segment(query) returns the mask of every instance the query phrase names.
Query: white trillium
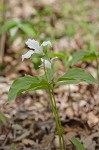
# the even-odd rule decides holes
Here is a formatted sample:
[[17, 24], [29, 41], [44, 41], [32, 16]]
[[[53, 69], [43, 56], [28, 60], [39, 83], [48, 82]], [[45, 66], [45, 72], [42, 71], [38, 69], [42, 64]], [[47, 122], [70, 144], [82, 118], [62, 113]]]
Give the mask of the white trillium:
[[36, 54], [43, 54], [42, 46], [52, 45], [51, 44], [51, 42], [49, 41], [44, 41], [41, 45], [40, 47], [39, 42], [34, 40], [35, 39], [31, 40], [33, 39], [28, 39], [28, 41], [26, 43], [27, 46], [31, 49], [33, 50], [30, 50], [26, 53], [23, 55], [22, 56], [22, 61], [25, 59], [27, 59], [31, 57], [31, 55], [35, 53]]

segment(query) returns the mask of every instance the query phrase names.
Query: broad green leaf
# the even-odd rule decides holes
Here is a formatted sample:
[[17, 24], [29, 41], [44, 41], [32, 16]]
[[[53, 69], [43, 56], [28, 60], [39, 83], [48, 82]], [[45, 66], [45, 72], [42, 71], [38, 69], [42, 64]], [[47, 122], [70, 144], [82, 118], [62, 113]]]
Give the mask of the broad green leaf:
[[93, 51], [94, 52], [86, 51], [78, 51], [80, 52], [75, 52], [72, 57], [71, 64], [72, 65], [76, 64], [78, 61], [92, 61], [96, 60], [96, 57], [99, 57], [99, 54]]
[[31, 90], [31, 91], [34, 90], [32, 91], [42, 89], [47, 89], [48, 88], [48, 84], [46, 80], [44, 79], [43, 79], [36, 85], [38, 86], [33, 87], [33, 85], [31, 85], [31, 89], [26, 90], [28, 91]]
[[7, 125], [7, 121], [5, 116], [2, 114], [0, 114], [0, 121], [2, 121], [4, 125]]
[[90, 53], [86, 51], [78, 51], [80, 52], [75, 52], [72, 57], [71, 64], [73, 65], [77, 63], [78, 61], [82, 60], [85, 56], [89, 56]]
[[[69, 81], [74, 81], [79, 83], [80, 82], [95, 83], [96, 83], [96, 81], [93, 76], [89, 73], [84, 71], [83, 69], [79, 68], [73, 68], [71, 69], [70, 69], [66, 72], [68, 73], [66, 73], [62, 76], [55, 80], [57, 81], [55, 82], [64, 81], [62, 82], [66, 81], [64, 82]], [[71, 82], [71, 84], [75, 84], [73, 83]]]
[[35, 30], [32, 28], [34, 27], [32, 27], [28, 24], [19, 24], [19, 28], [26, 34], [29, 36], [33, 36], [32, 37], [36, 36]]
[[75, 138], [72, 138], [71, 141], [75, 146], [78, 150], [86, 150], [82, 144]]
[[57, 71], [57, 68], [53, 67], [51, 69], [47, 69], [47, 77], [50, 82], [53, 78], [53, 74]]
[[96, 60], [97, 57], [98, 59], [99, 55], [99, 54], [94, 52], [90, 52], [89, 55], [84, 56], [83, 61], [92, 61]]
[[79, 83], [79, 80], [68, 80], [66, 81], [62, 81], [55, 84], [54, 88], [56, 88], [63, 85], [75, 84]]
[[17, 26], [18, 22], [17, 21], [12, 19], [12, 20], [7, 21], [0, 30], [0, 35], [6, 32], [10, 29], [16, 26]]
[[43, 78], [42, 76], [40, 77], [33, 76], [35, 77], [31, 76], [24, 76], [26, 77], [22, 77], [15, 80], [11, 86], [8, 94], [8, 102], [15, 100], [15, 99], [20, 93], [31, 90], [44, 89], [44, 88], [47, 89], [47, 83]]

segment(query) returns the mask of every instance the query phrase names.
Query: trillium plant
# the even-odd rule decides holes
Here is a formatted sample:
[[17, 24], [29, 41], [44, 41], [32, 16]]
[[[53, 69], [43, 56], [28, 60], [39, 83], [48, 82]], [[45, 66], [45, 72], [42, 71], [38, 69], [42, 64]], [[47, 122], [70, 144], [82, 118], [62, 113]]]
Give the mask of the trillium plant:
[[64, 132], [59, 115], [57, 105], [56, 107], [56, 102], [54, 93], [54, 89], [57, 88], [58, 88], [58, 86], [70, 84], [77, 84], [80, 82], [86, 82], [92, 84], [92, 83], [96, 83], [96, 81], [93, 76], [89, 73], [80, 68], [73, 68], [66, 70], [66, 74], [65, 72], [62, 76], [56, 77], [54, 78], [55, 69], [53, 69], [54, 67], [54, 61], [59, 58], [58, 57], [50, 58], [50, 54], [48, 49], [50, 45], [51, 47], [52, 45], [50, 41], [44, 41], [40, 46], [39, 42], [38, 42], [33, 39], [28, 39], [28, 40], [26, 43], [26, 44], [30, 49], [28, 52], [22, 55], [22, 61], [26, 60], [24, 59], [29, 59], [32, 55], [32, 57], [36, 57], [38, 54], [41, 60], [41, 64], [39, 67], [39, 68], [44, 70], [44, 74], [41, 76], [34, 76], [26, 75], [23, 77], [16, 79], [12, 84], [9, 91], [8, 97], [8, 101], [10, 102], [14, 100], [15, 100], [16, 96], [18, 96], [20, 93], [29, 91], [30, 90], [34, 90], [45, 89], [48, 91], [49, 95], [50, 102], [55, 120], [56, 122], [56, 126], [57, 130], [56, 134], [58, 134], [59, 138], [60, 150], [66, 150], [66, 144], [63, 136]]

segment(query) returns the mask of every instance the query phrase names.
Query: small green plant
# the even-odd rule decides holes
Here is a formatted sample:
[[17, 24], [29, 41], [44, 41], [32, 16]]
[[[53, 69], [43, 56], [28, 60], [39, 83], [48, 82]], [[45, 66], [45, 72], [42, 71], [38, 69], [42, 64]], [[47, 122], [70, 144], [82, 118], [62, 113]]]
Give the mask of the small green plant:
[[43, 89], [48, 90], [49, 95], [50, 99], [50, 104], [51, 102], [52, 109], [56, 123], [57, 130], [56, 134], [57, 133], [59, 137], [60, 150], [66, 150], [66, 144], [63, 137], [63, 132], [64, 132], [59, 115], [57, 105], [56, 107], [56, 102], [54, 93], [54, 89], [59, 86], [62, 85], [79, 83], [80, 82], [95, 83], [96, 83], [96, 81], [92, 75], [84, 70], [80, 68], [74, 68], [68, 69], [64, 75], [54, 78], [55, 69], [54, 68], [54, 61], [59, 58], [58, 57], [50, 58], [50, 54], [47, 47], [52, 45], [50, 41], [44, 41], [40, 46], [39, 43], [37, 41], [29, 39], [26, 43], [26, 45], [32, 50], [29, 50], [26, 54], [22, 55], [22, 61], [31, 57], [31, 56], [34, 57], [40, 56], [39, 57], [41, 64], [39, 67], [39, 68], [44, 70], [44, 75], [40, 76], [33, 76], [27, 75], [23, 77], [16, 79], [11, 86], [9, 92], [8, 97], [8, 101], [10, 102], [14, 100], [15, 100], [16, 96], [23, 92], [27, 92], [30, 90], [36, 90]]
[[73, 137], [71, 140], [71, 141], [78, 150], [86, 150], [83, 145], [83, 144], [80, 143], [80, 141]]

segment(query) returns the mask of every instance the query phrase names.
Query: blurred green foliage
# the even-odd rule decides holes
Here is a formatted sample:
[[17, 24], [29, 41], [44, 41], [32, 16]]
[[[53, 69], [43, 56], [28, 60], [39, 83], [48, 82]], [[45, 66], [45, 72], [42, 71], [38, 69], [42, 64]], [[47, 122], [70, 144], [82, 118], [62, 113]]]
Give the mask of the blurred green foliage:
[[[75, 59], [74, 56], [77, 55], [82, 55], [80, 59], [80, 56], [77, 59], [80, 60], [90, 60], [95, 60], [96, 55], [95, 55], [97, 50], [97, 58], [98, 56], [98, 51], [97, 42], [99, 39], [98, 37], [99, 29], [97, 22], [99, 18], [98, 14], [96, 14], [97, 20], [93, 21], [93, 17], [92, 20], [90, 14], [93, 14], [94, 10], [97, 11], [97, 9], [90, 5], [91, 9], [87, 9], [87, 2], [84, 0], [79, 0], [73, 1], [71, 2], [67, 0], [67, 1], [64, 0], [63, 3], [60, 3], [60, 10], [59, 12], [53, 9], [55, 8], [47, 5], [43, 6], [40, 10], [39, 8], [35, 8], [36, 12], [36, 16], [32, 17], [29, 19], [24, 19], [20, 18], [16, 19], [9, 19], [3, 24], [2, 25], [3, 19], [1, 15], [0, 18], [0, 24], [1, 28], [0, 32], [0, 36], [4, 34], [6, 32], [8, 35], [8, 39], [7, 43], [10, 45], [16, 38], [21, 37], [23, 41], [20, 45], [24, 44], [24, 43], [27, 38], [32, 38], [37, 40], [38, 36], [41, 41], [46, 40], [50, 40], [53, 44], [57, 42], [60, 38], [65, 37], [66, 37], [70, 40], [74, 38], [77, 34], [81, 34], [80, 37], [84, 41], [85, 47], [85, 49], [79, 49], [80, 51], [84, 51], [78, 54], [74, 54], [76, 50], [71, 53], [67, 48], [65, 53], [64, 49], [60, 51], [59, 49], [58, 52], [54, 54], [54, 53], [55, 52], [51, 51], [50, 57], [57, 56], [58, 56], [61, 61], [62, 59], [66, 67], [71, 65], [71, 59], [73, 53], [73, 58], [72, 59]], [[35, 70], [39, 68], [37, 67], [40, 63], [39, 59], [36, 58], [31, 61], [34, 63]], [[0, 6], [0, 11], [4, 11], [5, 7], [1, 3]], [[86, 58], [81, 54], [86, 52], [85, 51], [88, 51], [89, 55], [87, 54]], [[61, 19], [61, 23], [63, 26], [60, 25], [60, 28], [57, 24]], [[76, 64], [77, 62], [77, 60], [76, 59]]]

